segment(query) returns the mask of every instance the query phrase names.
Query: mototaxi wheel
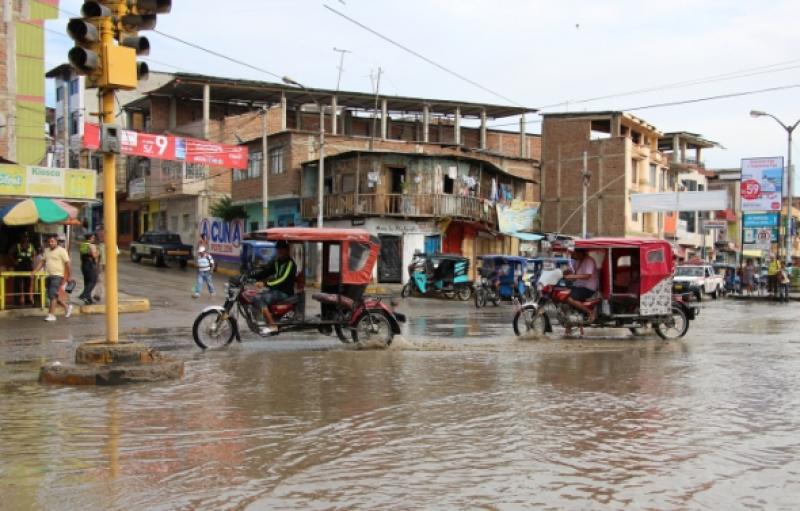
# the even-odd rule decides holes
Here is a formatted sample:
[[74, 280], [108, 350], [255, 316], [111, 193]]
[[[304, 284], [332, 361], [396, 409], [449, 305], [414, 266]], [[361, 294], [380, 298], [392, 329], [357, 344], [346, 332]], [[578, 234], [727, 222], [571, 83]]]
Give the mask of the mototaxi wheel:
[[486, 304], [486, 291], [483, 287], [479, 287], [474, 294], [474, 299], [476, 308], [483, 308]]
[[223, 318], [223, 312], [215, 309], [206, 311], [200, 314], [193, 323], [192, 332], [194, 341], [201, 349], [205, 350], [211, 348], [221, 348], [230, 344], [233, 340], [235, 336], [235, 327], [234, 320], [230, 317]]
[[682, 338], [688, 330], [689, 326], [689, 320], [683, 308], [673, 304], [670, 316], [666, 321], [657, 323], [653, 326], [657, 335], [664, 340], [672, 340]]
[[137, 254], [136, 250], [135, 249], [131, 249], [130, 253], [130, 257], [131, 261], [135, 263], [139, 263], [141, 259], [141, 256]]
[[351, 338], [346, 335], [345, 330], [344, 328], [339, 325], [335, 325], [334, 327], [334, 331], [338, 339], [343, 343], [350, 343], [352, 342]]
[[546, 321], [544, 315], [540, 313], [534, 306], [524, 306], [515, 313], [513, 320], [513, 325], [514, 331], [517, 336], [541, 336], [545, 334], [546, 330]]
[[413, 290], [412, 283], [408, 281], [403, 287], [401, 291], [401, 294], [402, 298], [406, 298], [410, 296], [411, 296]]
[[394, 335], [391, 324], [388, 319], [383, 313], [377, 312], [366, 312], [361, 316], [351, 334], [353, 342], [360, 348], [371, 347], [388, 347], [391, 343]]
[[472, 294], [472, 288], [469, 286], [464, 286], [462, 285], [456, 292], [458, 299], [462, 301], [468, 301]]

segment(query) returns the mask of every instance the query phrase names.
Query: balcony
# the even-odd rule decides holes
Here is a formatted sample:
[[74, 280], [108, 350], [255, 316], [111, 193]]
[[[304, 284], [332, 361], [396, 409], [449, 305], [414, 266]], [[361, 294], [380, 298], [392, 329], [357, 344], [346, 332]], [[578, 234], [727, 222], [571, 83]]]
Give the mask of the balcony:
[[[324, 217], [330, 219], [357, 216], [370, 216], [412, 218], [453, 218], [481, 222], [493, 226], [497, 225], [496, 211], [493, 205], [484, 199], [442, 194], [360, 194], [348, 193], [350, 194], [325, 195], [324, 200]], [[301, 213], [304, 218], [313, 219], [317, 217], [317, 198], [303, 198], [301, 204]]]

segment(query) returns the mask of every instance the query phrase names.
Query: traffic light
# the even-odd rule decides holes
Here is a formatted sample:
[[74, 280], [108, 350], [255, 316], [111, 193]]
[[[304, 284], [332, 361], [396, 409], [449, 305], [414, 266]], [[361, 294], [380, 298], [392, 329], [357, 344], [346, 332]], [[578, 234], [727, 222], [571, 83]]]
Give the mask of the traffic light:
[[67, 25], [68, 34], [76, 41], [76, 46], [68, 54], [69, 61], [79, 73], [87, 76], [87, 86], [110, 89], [136, 89], [138, 80], [146, 79], [149, 71], [146, 63], [136, 61], [136, 56], [148, 55], [150, 51], [150, 44], [147, 38], [138, 35], [138, 30], [149, 30], [155, 28], [157, 15], [171, 11], [171, 0], [110, 0], [90, 1], [86, 0], [81, 9], [81, 18], [72, 18]]

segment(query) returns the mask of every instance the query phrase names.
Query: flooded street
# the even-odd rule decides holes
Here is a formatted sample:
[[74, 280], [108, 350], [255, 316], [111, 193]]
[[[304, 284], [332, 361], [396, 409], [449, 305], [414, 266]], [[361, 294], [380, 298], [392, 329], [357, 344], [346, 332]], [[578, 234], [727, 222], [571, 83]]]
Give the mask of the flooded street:
[[796, 509], [800, 485], [800, 339], [797, 329], [797, 306], [709, 300], [684, 341], [665, 342], [649, 337], [633, 340], [626, 332], [590, 339], [520, 340], [512, 336], [510, 306], [476, 311], [471, 304], [412, 298], [401, 307], [411, 317], [404, 336], [387, 351], [356, 351], [329, 338], [269, 341], [248, 340], [225, 351], [202, 353], [193, 346], [186, 328], [155, 332], [142, 328], [133, 335], [188, 361], [182, 382], [104, 388], [43, 387], [36, 382], [37, 367], [45, 360], [68, 360], [79, 337], [55, 342], [37, 337], [2, 342], [3, 361], [0, 370], [0, 509], [408, 509], [412, 508], [565, 509], [611, 508], [616, 509]]

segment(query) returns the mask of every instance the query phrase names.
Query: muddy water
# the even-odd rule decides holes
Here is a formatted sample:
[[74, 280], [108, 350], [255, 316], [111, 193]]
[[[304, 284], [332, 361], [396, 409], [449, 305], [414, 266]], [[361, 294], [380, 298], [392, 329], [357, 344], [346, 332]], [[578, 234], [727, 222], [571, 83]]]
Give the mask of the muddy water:
[[[710, 305], [684, 341], [665, 343], [650, 338], [523, 341], [508, 336], [507, 312], [488, 310], [466, 319], [453, 308], [433, 312], [421, 305], [404, 338], [388, 351], [355, 351], [327, 342], [310, 351], [304, 343], [248, 344], [222, 352], [200, 354], [188, 348], [173, 351], [187, 359], [185, 380], [165, 385], [86, 389], [43, 387], [34, 382], [37, 359], [10, 356], [0, 370], [0, 509], [398, 509], [423, 508], [558, 509], [621, 508], [796, 509], [800, 490], [800, 344], [796, 309], [726, 303]], [[63, 356], [70, 344], [57, 343], [48, 358]]]

